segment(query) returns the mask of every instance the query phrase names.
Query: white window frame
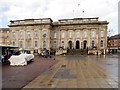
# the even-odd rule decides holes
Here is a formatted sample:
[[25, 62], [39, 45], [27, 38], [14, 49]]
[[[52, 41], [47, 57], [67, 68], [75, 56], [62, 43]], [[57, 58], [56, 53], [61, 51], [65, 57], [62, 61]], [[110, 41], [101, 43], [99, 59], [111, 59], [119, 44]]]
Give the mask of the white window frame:
[[[27, 42], [27, 46], [29, 49], [31, 45], [31, 40], [29, 40]], [[29, 44], [28, 42], [29, 41]]]
[[79, 36], [80, 34], [78, 30], [76, 33], [76, 38], [77, 38], [81, 37]]
[[23, 32], [21, 30], [20, 35], [20, 39], [24, 38], [23, 37]]
[[72, 32], [70, 30], [69, 34], [69, 38], [72, 38]]
[[38, 32], [36, 30], [35, 33], [34, 33], [36, 38], [38, 38]]
[[29, 31], [27, 31], [27, 37], [30, 38], [31, 34], [31, 32]]
[[85, 30], [84, 32], [84, 38], [88, 37], [87, 36], [87, 32]]
[[91, 37], [94, 38], [95, 36], [95, 31], [92, 31], [91, 33]]
[[38, 41], [35, 41], [35, 47], [38, 47]]
[[100, 33], [101, 37], [104, 37], [104, 31], [101, 31], [101, 35]]
[[23, 43], [24, 42], [20, 41], [20, 47], [23, 47]]
[[63, 32], [62, 31], [62, 36], [60, 37], [64, 38], [65, 37], [65, 33]]
[[16, 37], [16, 33], [14, 31], [12, 34], [13, 39], [14, 38]]
[[56, 32], [54, 32], [54, 38], [56, 38]]
[[65, 43], [64, 41], [61, 41], [61, 47], [65, 48], [64, 47]]

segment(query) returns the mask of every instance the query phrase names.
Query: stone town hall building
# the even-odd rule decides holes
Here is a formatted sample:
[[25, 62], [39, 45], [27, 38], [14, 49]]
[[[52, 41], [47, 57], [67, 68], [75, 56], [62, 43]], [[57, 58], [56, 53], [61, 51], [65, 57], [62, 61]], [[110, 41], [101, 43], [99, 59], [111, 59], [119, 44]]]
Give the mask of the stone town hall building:
[[63, 19], [56, 21], [58, 22], [53, 22], [50, 18], [34, 19], [30, 19], [18, 20], [10, 21], [10, 25], [9, 25], [11, 33], [11, 39], [12, 45], [21, 47], [25, 49], [26, 50], [31, 50], [31, 52], [38, 52], [38, 53], [44, 48], [49, 49], [51, 48], [57, 50], [61, 47], [62, 47], [65, 49], [86, 49], [86, 48], [90, 49], [96, 47], [96, 49], [100, 50], [103, 49], [107, 49], [107, 28], [108, 22], [106, 21], [101, 21], [97, 20], [100, 18], [96, 17], [98, 18], [81, 18], [67, 19]]

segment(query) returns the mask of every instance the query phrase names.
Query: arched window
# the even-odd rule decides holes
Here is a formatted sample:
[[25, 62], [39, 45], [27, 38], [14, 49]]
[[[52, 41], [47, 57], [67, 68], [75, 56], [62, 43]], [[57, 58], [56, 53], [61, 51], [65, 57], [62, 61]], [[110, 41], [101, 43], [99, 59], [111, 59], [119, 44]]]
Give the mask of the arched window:
[[62, 41], [62, 45], [61, 45], [64, 49], [64, 41]]
[[104, 37], [104, 31], [101, 31], [101, 37]]
[[62, 38], [64, 38], [65, 37], [65, 33], [63, 31], [62, 33]]
[[38, 38], [38, 33], [39, 32], [35, 31], [35, 38]]
[[94, 48], [94, 40], [92, 40], [92, 48]]
[[20, 47], [22, 48], [23, 47], [22, 42], [21, 40], [20, 42]]
[[36, 40], [35, 42], [35, 47], [37, 47], [38, 46], [38, 42]]
[[91, 33], [91, 37], [94, 38], [95, 34], [93, 30]]
[[56, 32], [54, 32], [54, 38], [56, 38]]
[[79, 32], [77, 30], [76, 34], [76, 38], [79, 38]]
[[69, 32], [69, 38], [72, 38], [72, 32]]
[[87, 36], [87, 32], [85, 30], [84, 34], [84, 38], [88, 37]]
[[53, 47], [56, 48], [56, 41], [54, 41]]
[[30, 48], [31, 44], [30, 40], [28, 40], [27, 43], [28, 48]]
[[14, 31], [12, 34], [13, 39], [14, 38], [16, 37], [16, 33]]
[[13, 46], [15, 46], [15, 41], [12, 42]]
[[27, 32], [27, 37], [30, 38], [30, 31]]
[[20, 39], [24, 38], [23, 37], [23, 32], [21, 30], [20, 35]]

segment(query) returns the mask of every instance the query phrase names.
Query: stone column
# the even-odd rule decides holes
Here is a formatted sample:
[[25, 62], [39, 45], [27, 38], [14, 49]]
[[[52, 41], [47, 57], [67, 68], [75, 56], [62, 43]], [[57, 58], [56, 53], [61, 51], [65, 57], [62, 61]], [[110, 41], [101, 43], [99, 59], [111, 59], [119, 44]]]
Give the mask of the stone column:
[[68, 37], [68, 30], [66, 30], [65, 33], [65, 42], [64, 40], [65, 45], [65, 49], [67, 49]]
[[23, 34], [23, 45], [24, 43], [23, 48], [26, 49], [26, 41], [27, 43], [26, 38], [26, 29], [24, 27], [23, 31], [24, 29]]
[[73, 30], [73, 36], [72, 34], [73, 38], [73, 46], [74, 50], [76, 45], [74, 44], [76, 44], [75, 37], [75, 30]]
[[19, 46], [19, 30], [16, 30], [16, 36], [15, 40], [16, 42], [16, 46], [20, 47]]
[[61, 45], [61, 30], [59, 30], [59, 34], [58, 45], [58, 50]]
[[47, 49], [50, 50], [50, 28], [48, 28], [47, 33], [47, 40], [46, 45], [47, 43]]
[[101, 33], [101, 28], [99, 26], [98, 31], [98, 48], [96, 49], [100, 49], [100, 44], [101, 38], [100, 31]]
[[32, 54], [34, 51], [34, 38], [33, 40], [34, 36], [34, 29], [32, 29], [30, 30], [31, 38], [30, 36], [31, 40], [31, 48], [30, 49]]
[[81, 44], [81, 49], [83, 49], [83, 44], [84, 36], [83, 32], [84, 34], [83, 29], [81, 29], [81, 41], [80, 46]]
[[96, 44], [98, 50], [99, 44], [99, 28], [96, 28]]
[[104, 38], [105, 36], [105, 49], [107, 49], [107, 25], [105, 28]]
[[[42, 50], [42, 42], [43, 42], [43, 39], [42, 39], [42, 29], [40, 27], [38, 32], [39, 32], [39, 41], [38, 41], [39, 42], [39, 48], [40, 48], [40, 51]], [[41, 27], [41, 26], [40, 26]]]
[[91, 31], [92, 30], [88, 29], [88, 48], [91, 47]]

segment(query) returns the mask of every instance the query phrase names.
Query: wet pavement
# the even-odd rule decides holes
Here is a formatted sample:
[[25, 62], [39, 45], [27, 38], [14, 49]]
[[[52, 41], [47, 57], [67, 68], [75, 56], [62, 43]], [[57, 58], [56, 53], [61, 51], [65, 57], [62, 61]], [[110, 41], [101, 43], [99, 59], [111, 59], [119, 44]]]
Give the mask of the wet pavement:
[[34, 62], [29, 63], [27, 66], [11, 66], [7, 63], [8, 64], [3, 64], [2, 67], [2, 88], [4, 89], [8, 88], [6, 89], [10, 89], [12, 90], [12, 88], [16, 88], [16, 90], [22, 88], [31, 81], [37, 77], [46, 70], [52, 67], [57, 61], [50, 58], [40, 58], [37, 56], [35, 56]]
[[59, 56], [55, 58], [59, 61], [53, 67], [49, 69], [45, 72], [44, 72], [35, 79], [25, 86], [23, 89], [26, 88], [118, 88], [118, 58], [120, 58], [119, 55], [115, 54], [117, 55], [104, 55], [100, 56], [90, 55], [70, 56]]

